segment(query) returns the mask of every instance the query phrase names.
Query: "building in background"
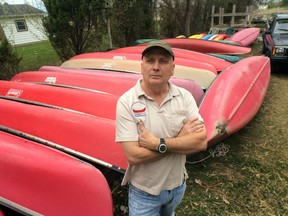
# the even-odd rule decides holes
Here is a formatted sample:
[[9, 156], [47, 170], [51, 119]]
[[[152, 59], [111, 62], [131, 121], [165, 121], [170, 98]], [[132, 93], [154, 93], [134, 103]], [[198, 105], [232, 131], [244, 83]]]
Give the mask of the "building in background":
[[47, 15], [47, 13], [30, 5], [26, 4], [11, 4], [5, 3], [0, 5], [0, 39], [6, 37], [11, 44], [15, 46], [16, 45], [20, 45], [33, 43], [42, 41], [47, 40], [47, 36], [46, 36], [44, 28], [42, 24], [42, 18]]
[[259, 10], [267, 10], [268, 9], [269, 1], [268, 0], [264, 0], [257, 3], [257, 5]]

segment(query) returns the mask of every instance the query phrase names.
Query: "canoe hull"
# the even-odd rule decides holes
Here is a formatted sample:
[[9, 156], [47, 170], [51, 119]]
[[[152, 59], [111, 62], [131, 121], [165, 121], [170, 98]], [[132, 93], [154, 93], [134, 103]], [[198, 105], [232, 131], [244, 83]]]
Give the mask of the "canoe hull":
[[262, 56], [255, 56], [246, 58], [236, 63], [228, 69], [223, 71], [213, 83], [205, 94], [200, 105], [200, 112], [204, 119], [207, 130], [207, 137], [209, 146], [216, 144], [242, 128], [248, 123], [249, 123], [259, 110], [263, 101], [267, 91], [270, 79], [270, 67], [269, 58]]
[[[90, 59], [92, 58], [96, 60], [99, 59], [121, 60], [133, 60], [140, 61], [142, 57], [141, 53], [124, 53], [126, 52], [116, 54], [112, 52], [93, 52], [91, 53], [86, 53], [77, 55], [71, 58], [70, 60], [80, 59], [84, 59], [86, 58]], [[217, 70], [211, 65], [207, 63], [201, 62], [191, 59], [177, 57], [174, 61], [176, 65], [178, 65], [195, 68], [209, 70], [214, 73], [216, 74]]]
[[[175, 56], [175, 59], [180, 58], [182, 58], [206, 63], [213, 66], [217, 71], [221, 71], [228, 67], [232, 64], [222, 59], [211, 56], [207, 54], [190, 50], [175, 48], [172, 47], [173, 52]], [[130, 46], [132, 47], [128, 47], [120, 48], [109, 51], [109, 53], [133, 53], [137, 53], [140, 55], [144, 49], [144, 46]]]
[[[125, 72], [134, 73], [141, 73], [141, 61], [131, 60], [126, 60], [118, 61], [120, 60], [102, 59], [87, 58], [83, 59], [78, 59], [65, 61], [60, 67], [67, 68], [77, 68], [96, 69], [117, 70], [121, 70]], [[196, 81], [202, 88], [207, 89], [216, 77], [218, 73], [209, 70], [198, 68], [194, 68], [178, 65], [176, 65], [174, 71], [174, 77], [187, 79]]]
[[[46, 66], [41, 68], [38, 72], [23, 72], [16, 75], [12, 78], [13, 81], [30, 82], [35, 82], [55, 84], [72, 86], [84, 88], [87, 90], [92, 90], [101, 91], [117, 95], [121, 95], [136, 84], [137, 80], [142, 76], [140, 74], [136, 74], [115, 72], [96, 70], [70, 69], [52, 66]], [[171, 78], [170, 81], [176, 85], [186, 89], [188, 91], [193, 95], [197, 104], [199, 103], [203, 95], [203, 91], [201, 87], [195, 81], [187, 80], [188, 79]]]
[[242, 46], [246, 47], [251, 45], [258, 37], [260, 33], [260, 28], [245, 28], [247, 29], [243, 29], [237, 32], [230, 37], [228, 38], [226, 38], [226, 40], [231, 41], [238, 43]]
[[[165, 39], [161, 40], [164, 41], [171, 45], [172, 47], [177, 48], [190, 50], [203, 53], [225, 54], [236, 55], [242, 54], [246, 54], [250, 53], [251, 49], [251, 48], [233, 45], [219, 42], [220, 41], [203, 40], [184, 38], [186, 39], [178, 38], [170, 38], [169, 39]], [[142, 46], [148, 44], [146, 43], [142, 44], [139, 44]]]
[[113, 208], [111, 192], [107, 183], [101, 172], [91, 165], [67, 155], [58, 151], [36, 143], [4, 132], [0, 130], [0, 138], [1, 142], [0, 149], [0, 171], [1, 175], [0, 182], [1, 187], [0, 194], [0, 200], [1, 204], [8, 206], [18, 212], [26, 213], [22, 215], [36, 215], [37, 212], [40, 215], [99, 215], [113, 215]]
[[14, 129], [42, 139], [54, 147], [66, 151], [71, 154], [78, 156], [86, 160], [90, 160], [99, 165], [121, 172], [126, 169], [128, 164], [120, 145], [121, 144], [115, 142], [114, 133], [115, 135], [115, 120], [114, 120], [62, 110], [27, 104], [0, 98], [0, 110], [1, 114], [0, 119], [0, 125]]
[[22, 82], [4, 81], [0, 81], [0, 96], [8, 97], [12, 99], [22, 99], [40, 103], [42, 103], [59, 107], [59, 109], [69, 109], [72, 111], [76, 111], [100, 117], [111, 119], [115, 119], [116, 104], [119, 97], [118, 95], [113, 95], [105, 93], [95, 92], [88, 91], [70, 88], [66, 88], [46, 85]]

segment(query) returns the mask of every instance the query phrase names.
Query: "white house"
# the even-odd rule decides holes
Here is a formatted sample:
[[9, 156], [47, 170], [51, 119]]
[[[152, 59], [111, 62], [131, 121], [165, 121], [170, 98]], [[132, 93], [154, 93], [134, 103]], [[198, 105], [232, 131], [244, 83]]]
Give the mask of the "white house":
[[256, 5], [258, 5], [258, 9], [261, 10], [267, 10], [268, 9], [268, 5], [269, 1], [268, 0], [264, 0], [260, 2]]
[[27, 4], [10, 4], [6, 3], [2, 4], [0, 2], [0, 32], [4, 33], [4, 35], [9, 41], [13, 45], [19, 45], [32, 43], [47, 40], [44, 29], [42, 23], [42, 18], [47, 15], [47, 13], [32, 6]]

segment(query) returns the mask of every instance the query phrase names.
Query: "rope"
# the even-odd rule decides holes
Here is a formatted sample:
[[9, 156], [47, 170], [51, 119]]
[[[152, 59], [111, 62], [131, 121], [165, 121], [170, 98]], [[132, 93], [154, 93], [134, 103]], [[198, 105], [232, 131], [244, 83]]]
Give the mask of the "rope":
[[206, 160], [207, 159], [212, 157], [213, 158], [215, 157], [226, 156], [226, 155], [229, 151], [230, 146], [223, 143], [218, 144], [215, 148], [213, 148], [209, 149], [209, 154], [208, 156], [197, 161], [186, 161], [186, 163], [191, 164], [195, 164], [200, 163]]

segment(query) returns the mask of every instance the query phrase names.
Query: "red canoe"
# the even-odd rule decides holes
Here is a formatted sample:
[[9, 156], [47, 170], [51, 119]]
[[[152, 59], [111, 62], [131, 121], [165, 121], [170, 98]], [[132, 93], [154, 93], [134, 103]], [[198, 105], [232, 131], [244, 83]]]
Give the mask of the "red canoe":
[[[112, 52], [95, 52], [91, 53], [86, 53], [77, 55], [71, 58], [70, 60], [81, 59], [92, 59], [103, 59], [122, 60], [135, 60], [139, 61], [142, 58], [140, 53], [119, 53], [115, 54]], [[176, 59], [175, 57], [175, 64], [178, 65], [184, 66], [201, 69], [209, 70], [214, 73], [215, 73], [216, 75], [217, 71], [214, 66], [210, 65], [210, 64], [198, 61], [191, 59], [177, 57]]]
[[[30, 82], [49, 83], [54, 85], [58, 85], [73, 86], [84, 88], [87, 90], [96, 90], [105, 92], [117, 95], [121, 95], [136, 84], [137, 80], [142, 76], [139, 74], [134, 74], [115, 72], [95, 70], [91, 71], [92, 70], [76, 69], [68, 69], [52, 66], [47, 66], [40, 68], [40, 71], [36, 72], [23, 72], [16, 75], [12, 78], [13, 81]], [[170, 78], [171, 82], [179, 86], [184, 88], [190, 92], [194, 97], [197, 103], [199, 103], [203, 95], [203, 91], [201, 87], [194, 81], [184, 79], [174, 78]]]
[[208, 142], [209, 146], [218, 143], [230, 135], [236, 132], [245, 126], [256, 114], [260, 108], [266, 94], [268, 88], [270, 77], [270, 65], [269, 58], [262, 56], [255, 56], [246, 58], [236, 63], [228, 69], [221, 72], [205, 94], [202, 102], [200, 105], [200, 113], [204, 119], [207, 131]]
[[113, 120], [62, 110], [17, 102], [1, 98], [0, 99], [0, 125], [14, 129], [40, 138], [50, 142], [53, 147], [77, 156], [100, 165], [123, 173], [128, 164], [120, 145], [121, 144], [115, 142], [115, 121]]
[[1, 187], [0, 194], [0, 214], [1, 212], [1, 205], [5, 206], [15, 211], [24, 215], [67, 215], [71, 216], [88, 215], [104, 215], [113, 216], [113, 208], [111, 192], [107, 183], [101, 172], [89, 164], [67, 155], [61, 152], [34, 142], [7, 133], [2, 131], [3, 127], [0, 127], [0, 138], [1, 142], [0, 149], [0, 183]]
[[[189, 50], [182, 49], [176, 48], [172, 48], [173, 52], [175, 56], [175, 60], [178, 58], [182, 58], [192, 60], [209, 64], [213, 66], [217, 71], [221, 71], [228, 67], [232, 65], [233, 64], [223, 59], [219, 58], [206, 54]], [[144, 48], [144, 46], [130, 46], [132, 47], [127, 47], [115, 49], [108, 52], [108, 53], [112, 53], [116, 56], [125, 56], [125, 54], [134, 53], [136, 53], [140, 56]], [[113, 53], [117, 53], [118, 54], [115, 54]], [[117, 57], [120, 58], [122, 57]]]
[[[28, 82], [43, 83], [43, 84], [56, 85], [69, 88], [79, 88], [83, 90], [100, 92], [104, 92], [117, 95], [121, 95], [130, 88], [136, 83], [134, 80], [133, 84], [130, 79], [123, 77], [123, 79], [119, 78], [109, 77], [108, 74], [110, 73], [106, 73], [100, 76], [90, 72], [85, 74], [81, 73], [79, 69], [78, 72], [70, 72], [66, 69], [63, 68], [62, 72], [57, 72], [61, 70], [49, 71], [34, 71], [22, 72], [14, 76], [10, 81]], [[68, 72], [63, 73], [63, 70]], [[119, 81], [121, 81], [121, 86], [119, 82]], [[113, 86], [113, 88], [110, 87]]]
[[89, 91], [70, 88], [66, 88], [54, 86], [43, 85], [23, 82], [5, 81], [0, 81], [0, 96], [11, 97], [17, 99], [23, 99], [51, 105], [58, 106], [59, 109], [64, 108], [89, 114], [105, 118], [115, 119], [115, 115], [116, 104], [119, 96], [105, 93], [93, 92]]
[[225, 39], [226, 40], [236, 42], [240, 44], [242, 46], [246, 47], [251, 45], [259, 36], [260, 32], [260, 28], [246, 28], [237, 32], [230, 37]]
[[[243, 54], [247, 54], [251, 52], [251, 48], [233, 45], [231, 44], [224, 43], [217, 41], [202, 40], [186, 38], [170, 38], [168, 39], [163, 39], [162, 41], [169, 43], [172, 47], [177, 48], [185, 49], [199, 52], [204, 53], [223, 54], [236, 55]], [[144, 43], [137, 46], [142, 46], [147, 44], [148, 43]]]

